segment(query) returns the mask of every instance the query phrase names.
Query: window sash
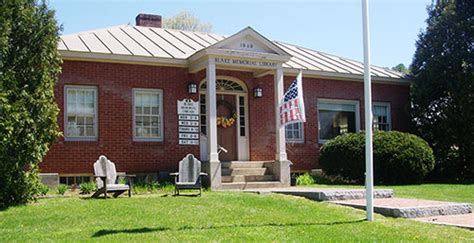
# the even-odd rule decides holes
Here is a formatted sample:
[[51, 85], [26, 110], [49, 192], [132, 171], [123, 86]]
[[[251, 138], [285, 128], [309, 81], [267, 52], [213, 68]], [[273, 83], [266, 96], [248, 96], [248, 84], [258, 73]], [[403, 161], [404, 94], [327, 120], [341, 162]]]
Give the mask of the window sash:
[[390, 113], [391, 115], [390, 105], [385, 103], [374, 103], [373, 108], [373, 130], [390, 131], [391, 129], [391, 122]]
[[[324, 143], [338, 135], [340, 135], [349, 132], [357, 132], [360, 128], [359, 105], [358, 101], [352, 100], [337, 100], [319, 99], [318, 102], [318, 139], [320, 143]], [[323, 129], [332, 129], [328, 130], [323, 131]]]
[[286, 142], [289, 143], [303, 143], [304, 141], [303, 132], [304, 128], [303, 123], [293, 123], [285, 126], [285, 132]]
[[134, 140], [139, 141], [163, 141], [163, 115], [162, 90], [144, 89], [134, 89], [133, 94], [133, 128]]
[[65, 140], [94, 140], [97, 136], [97, 87], [79, 86], [65, 86]]

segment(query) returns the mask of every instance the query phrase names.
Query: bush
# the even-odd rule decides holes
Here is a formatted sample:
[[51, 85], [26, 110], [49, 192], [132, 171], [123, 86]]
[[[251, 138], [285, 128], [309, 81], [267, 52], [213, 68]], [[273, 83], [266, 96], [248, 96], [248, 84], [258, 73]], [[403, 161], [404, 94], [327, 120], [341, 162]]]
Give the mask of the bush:
[[301, 175], [296, 178], [296, 185], [311, 185], [315, 183], [314, 179], [310, 174], [306, 173], [302, 175]]
[[96, 184], [93, 182], [86, 182], [81, 184], [80, 185], [80, 190], [82, 194], [89, 194], [94, 191], [96, 190]]
[[[421, 183], [425, 177], [434, 168], [434, 159], [433, 152], [426, 141], [414, 135], [395, 131], [389, 132], [375, 132], [373, 141], [374, 151], [374, 182], [380, 184], [402, 184]], [[365, 180], [365, 134], [361, 132], [341, 135], [323, 145], [320, 156], [320, 164], [326, 175], [333, 176], [339, 176], [345, 180], [351, 181], [357, 183], [363, 183]]]
[[44, 184], [41, 183], [39, 186], [38, 190], [38, 194], [41, 196], [43, 196], [47, 195], [47, 194], [49, 191], [50, 190], [48, 186]]
[[59, 184], [57, 188], [57, 190], [58, 194], [63, 195], [64, 195], [67, 190], [68, 190], [68, 186], [64, 184]]

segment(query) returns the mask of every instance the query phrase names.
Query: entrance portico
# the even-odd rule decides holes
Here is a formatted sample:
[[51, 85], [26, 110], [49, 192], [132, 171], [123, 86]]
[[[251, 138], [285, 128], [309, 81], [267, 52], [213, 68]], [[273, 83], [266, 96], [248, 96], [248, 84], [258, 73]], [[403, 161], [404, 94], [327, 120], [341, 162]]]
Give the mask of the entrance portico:
[[[284, 77], [282, 64], [290, 59], [290, 55], [270, 41], [249, 27], [226, 39], [198, 52], [189, 58], [190, 66], [190, 72], [195, 73], [206, 68], [206, 82], [205, 99], [206, 121], [206, 149], [207, 161], [203, 166], [210, 176], [210, 185], [212, 189], [221, 189], [222, 175], [221, 159], [219, 155], [217, 116], [218, 116], [216, 83], [217, 79], [216, 70], [229, 70], [251, 72], [255, 78], [273, 74], [274, 78], [274, 101], [275, 145], [275, 161], [267, 167], [272, 173], [277, 181], [284, 185], [289, 185], [290, 181], [290, 167], [291, 162], [287, 160], [285, 136], [285, 128], [279, 126], [279, 111], [278, 105], [284, 94]], [[258, 116], [258, 114], [248, 114], [253, 115]], [[252, 130], [249, 131], [251, 137]]]

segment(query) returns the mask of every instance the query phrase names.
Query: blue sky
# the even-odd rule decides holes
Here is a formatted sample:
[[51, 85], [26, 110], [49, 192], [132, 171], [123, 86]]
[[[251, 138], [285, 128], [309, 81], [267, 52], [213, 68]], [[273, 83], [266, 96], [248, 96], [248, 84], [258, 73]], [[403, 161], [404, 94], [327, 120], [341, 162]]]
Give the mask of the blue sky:
[[[189, 11], [193, 13], [204, 22], [212, 23], [214, 33], [230, 35], [249, 25], [270, 39], [300, 45], [305, 47], [362, 61], [363, 56], [362, 43], [362, 33], [361, 0], [330, 0], [260, 1], [256, 0], [228, 1], [191, 1], [177, 0], [173, 1], [129, 0], [104, 0], [100, 1], [86, 0], [49, 0], [50, 7], [56, 10], [59, 23], [63, 25], [63, 34], [71, 33], [130, 23], [134, 25], [134, 18], [139, 13], [150, 13], [159, 14], [165, 17], [170, 17], [181, 11]], [[407, 67], [411, 62], [415, 48], [415, 42], [420, 31], [425, 28], [426, 8], [432, 0], [369, 0], [370, 12], [371, 52], [372, 63], [380, 66], [391, 67], [403, 62]]]

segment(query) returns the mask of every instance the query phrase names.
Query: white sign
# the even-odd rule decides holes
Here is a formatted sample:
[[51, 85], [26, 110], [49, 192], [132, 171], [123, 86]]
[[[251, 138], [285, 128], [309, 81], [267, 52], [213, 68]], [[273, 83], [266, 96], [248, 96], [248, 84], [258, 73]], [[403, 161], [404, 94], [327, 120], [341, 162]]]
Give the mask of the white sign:
[[277, 66], [277, 63], [273, 62], [265, 61], [245, 60], [245, 59], [225, 58], [215, 58], [215, 63], [223, 64], [236, 65], [246, 66], [257, 67], [273, 67], [273, 68]]
[[179, 115], [178, 118], [180, 120], [186, 120], [197, 121], [199, 120], [199, 116], [197, 115]]
[[179, 132], [188, 132], [193, 133], [193, 132], [197, 133], [199, 132], [199, 128], [197, 127], [179, 127]]
[[180, 133], [179, 136], [179, 138], [192, 139], [199, 139], [199, 135], [195, 133]]
[[199, 140], [194, 140], [180, 139], [179, 142], [180, 145], [199, 145]]
[[199, 115], [199, 103], [197, 100], [196, 102], [190, 99], [185, 99], [181, 101], [179, 99], [177, 102], [177, 111], [178, 115]]
[[179, 124], [179, 126], [199, 126], [199, 122], [197, 121], [181, 121], [180, 119]]

